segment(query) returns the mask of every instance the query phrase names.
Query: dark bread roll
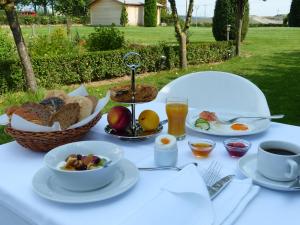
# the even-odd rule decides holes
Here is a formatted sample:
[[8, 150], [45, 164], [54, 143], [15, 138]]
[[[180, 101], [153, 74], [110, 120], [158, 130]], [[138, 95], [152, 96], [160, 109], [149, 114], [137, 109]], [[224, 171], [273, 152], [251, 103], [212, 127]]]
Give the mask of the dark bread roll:
[[56, 97], [52, 97], [45, 99], [39, 103], [42, 105], [44, 105], [50, 107], [53, 112], [55, 112], [59, 110], [65, 103], [65, 101], [60, 98]]
[[52, 126], [54, 122], [59, 122], [62, 130], [64, 130], [66, 129], [77, 122], [78, 122], [80, 113], [80, 107], [78, 103], [71, 103], [63, 105], [56, 113], [54, 113], [51, 117], [50, 122], [51, 126]]

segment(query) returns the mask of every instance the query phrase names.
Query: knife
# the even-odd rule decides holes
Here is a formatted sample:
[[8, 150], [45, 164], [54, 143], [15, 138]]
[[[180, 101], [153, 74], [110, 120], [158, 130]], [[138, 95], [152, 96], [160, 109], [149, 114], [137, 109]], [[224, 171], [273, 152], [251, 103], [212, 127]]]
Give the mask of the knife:
[[226, 176], [222, 178], [216, 182], [211, 186], [208, 186], [208, 190], [210, 197], [211, 201], [212, 200], [223, 190], [224, 190], [225, 186], [226, 188], [227, 186], [232, 180], [234, 176], [235, 175], [230, 175]]

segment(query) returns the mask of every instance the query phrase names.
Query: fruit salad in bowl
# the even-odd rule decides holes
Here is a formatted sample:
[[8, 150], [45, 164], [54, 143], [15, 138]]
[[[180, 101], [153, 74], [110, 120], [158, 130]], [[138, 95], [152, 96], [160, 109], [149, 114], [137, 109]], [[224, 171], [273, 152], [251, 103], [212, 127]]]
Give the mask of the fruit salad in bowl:
[[60, 146], [50, 151], [45, 155], [44, 160], [45, 165], [50, 169], [59, 185], [66, 189], [74, 191], [88, 191], [98, 189], [108, 184], [113, 180], [119, 163], [123, 158], [124, 153], [117, 145], [103, 141], [82, 141], [80, 142], [76, 142]]

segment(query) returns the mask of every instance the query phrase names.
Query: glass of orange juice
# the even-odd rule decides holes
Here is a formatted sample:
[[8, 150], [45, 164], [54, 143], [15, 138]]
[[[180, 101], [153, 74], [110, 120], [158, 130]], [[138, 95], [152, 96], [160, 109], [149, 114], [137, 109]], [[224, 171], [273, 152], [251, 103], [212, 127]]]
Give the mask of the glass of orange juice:
[[183, 140], [185, 137], [186, 132], [185, 125], [186, 118], [188, 111], [188, 100], [187, 98], [179, 97], [168, 97], [166, 103], [166, 111], [168, 119], [168, 134], [170, 134], [174, 136], [179, 140]]

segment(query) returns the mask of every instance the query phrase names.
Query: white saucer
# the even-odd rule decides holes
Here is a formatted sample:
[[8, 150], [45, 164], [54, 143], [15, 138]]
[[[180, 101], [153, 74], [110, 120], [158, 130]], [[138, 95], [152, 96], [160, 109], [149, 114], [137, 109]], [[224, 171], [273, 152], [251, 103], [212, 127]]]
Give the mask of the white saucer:
[[33, 188], [36, 193], [42, 197], [56, 202], [67, 203], [88, 203], [93, 202], [100, 201], [111, 198], [123, 193], [133, 187], [137, 181], [139, 176], [138, 170], [134, 164], [127, 160], [123, 159], [120, 163], [114, 178], [112, 182], [106, 186], [97, 190], [82, 192], [71, 191], [63, 188], [58, 185], [56, 180], [51, 171], [47, 168], [41, 168], [34, 176], [32, 182]]
[[257, 184], [265, 187], [270, 189], [284, 191], [300, 191], [300, 189], [290, 188], [290, 186], [295, 182], [293, 181], [287, 182], [283, 182], [271, 180], [258, 173], [256, 169], [257, 161], [257, 157], [256, 153], [251, 155], [247, 155], [243, 157], [239, 160], [238, 165], [240, 170], [246, 177], [250, 178]]

